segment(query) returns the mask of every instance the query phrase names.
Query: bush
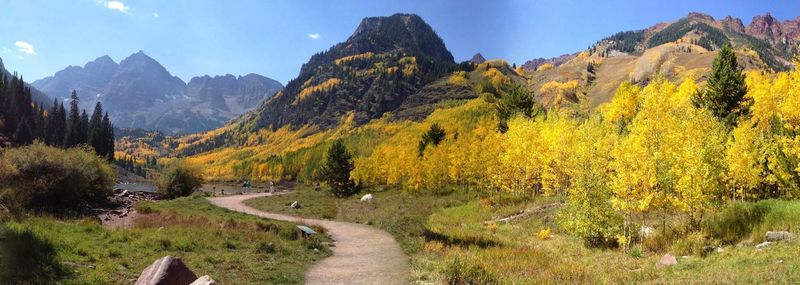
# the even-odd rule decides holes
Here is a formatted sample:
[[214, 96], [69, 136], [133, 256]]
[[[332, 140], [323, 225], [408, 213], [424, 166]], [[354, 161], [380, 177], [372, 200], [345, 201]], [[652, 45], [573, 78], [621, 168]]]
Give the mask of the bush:
[[178, 160], [165, 169], [157, 181], [157, 186], [158, 192], [168, 198], [176, 198], [190, 195], [204, 183], [199, 169], [190, 165], [182, 160]]
[[686, 236], [682, 239], [677, 240], [672, 246], [672, 252], [679, 255], [693, 255], [700, 256], [704, 255], [703, 252], [703, 247], [707, 245], [707, 241], [705, 235], [701, 232], [695, 232]]
[[95, 155], [93, 151], [85, 148], [74, 148], [65, 150], [44, 145], [39, 142], [28, 146], [0, 151], [0, 201], [10, 209], [15, 212], [26, 210], [59, 214], [77, 214], [80, 209], [93, 207], [107, 202], [107, 197], [111, 192], [115, 178], [115, 171], [104, 159]]

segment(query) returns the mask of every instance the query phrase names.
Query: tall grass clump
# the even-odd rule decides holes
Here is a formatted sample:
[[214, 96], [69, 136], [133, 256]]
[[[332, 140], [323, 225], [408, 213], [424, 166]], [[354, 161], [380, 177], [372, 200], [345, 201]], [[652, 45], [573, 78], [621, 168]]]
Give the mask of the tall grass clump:
[[764, 234], [768, 231], [788, 231], [798, 235], [797, 229], [800, 229], [800, 202], [796, 201], [768, 200], [763, 200], [756, 202], [735, 202], [730, 204], [722, 209], [710, 218], [706, 224], [705, 229], [713, 239], [717, 239], [724, 243], [732, 244], [749, 238], [752, 241], [762, 241]]

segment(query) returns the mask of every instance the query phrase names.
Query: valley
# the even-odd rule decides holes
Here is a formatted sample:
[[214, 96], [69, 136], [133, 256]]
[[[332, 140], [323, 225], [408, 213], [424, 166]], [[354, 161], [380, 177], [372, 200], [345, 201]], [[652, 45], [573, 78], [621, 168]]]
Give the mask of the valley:
[[[315, 51], [286, 84], [258, 74], [192, 77], [187, 83], [141, 50], [117, 62], [107, 55], [29, 83], [2, 63], [0, 86], [0, 284], [413, 284], [790, 284], [800, 282], [797, 234], [800, 227], [800, 89], [800, 19], [780, 20], [771, 14], [755, 15], [746, 26], [741, 19], [691, 12], [682, 17], [616, 33], [589, 44], [585, 50], [561, 50], [561, 56], [520, 61], [483, 57], [496, 51], [471, 51], [465, 59], [461, 41], [451, 45], [453, 19], [408, 13], [362, 17], [340, 41], [309, 33]], [[254, 28], [228, 32], [240, 37]]]

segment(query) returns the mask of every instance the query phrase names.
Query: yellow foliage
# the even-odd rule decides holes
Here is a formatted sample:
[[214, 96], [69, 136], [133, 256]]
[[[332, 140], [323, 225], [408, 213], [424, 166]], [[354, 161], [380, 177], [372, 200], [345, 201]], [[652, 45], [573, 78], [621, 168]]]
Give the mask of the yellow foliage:
[[491, 67], [481, 74], [485, 78], [489, 79], [492, 85], [495, 89], [500, 90], [504, 87], [511, 84], [511, 79], [495, 67]]
[[451, 84], [461, 86], [467, 86], [470, 84], [467, 73], [463, 71], [457, 71], [452, 74], [448, 79], [448, 83]]
[[348, 62], [359, 59], [367, 59], [372, 58], [375, 54], [371, 52], [368, 52], [364, 53], [348, 56], [343, 57], [335, 60], [335, 64], [337, 65], [341, 65]]
[[535, 70], [538, 71], [544, 71], [549, 70], [555, 67], [554, 66], [554, 65], [550, 63], [545, 63], [541, 65]]
[[577, 99], [578, 91], [580, 83], [576, 80], [572, 80], [565, 82], [551, 81], [546, 83], [542, 85], [539, 91], [541, 95], [548, 98], [552, 98], [552, 104], [556, 106], [561, 106], [561, 104]]
[[319, 92], [323, 92], [331, 90], [337, 86], [342, 83], [342, 80], [337, 78], [330, 78], [325, 81], [319, 84], [313, 86], [307, 87], [301, 90], [295, 102], [298, 102], [304, 100], [312, 94]]
[[544, 228], [537, 233], [538, 238], [542, 240], [547, 240], [551, 238], [551, 232], [550, 228]]

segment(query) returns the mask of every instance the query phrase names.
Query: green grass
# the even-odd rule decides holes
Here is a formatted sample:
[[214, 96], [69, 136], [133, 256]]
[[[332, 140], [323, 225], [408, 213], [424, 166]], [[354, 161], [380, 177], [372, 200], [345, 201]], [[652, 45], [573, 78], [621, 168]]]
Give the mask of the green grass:
[[[295, 192], [258, 199], [245, 200], [245, 204], [249, 206], [271, 212], [280, 213], [308, 218], [327, 219], [332, 219], [336, 217], [337, 213], [337, 207], [335, 198], [327, 191], [315, 191], [308, 187], [298, 185]], [[301, 206], [298, 210], [289, 207], [294, 201], [298, 201]]]
[[[749, 225], [739, 235], [749, 241], [738, 246], [726, 244], [724, 251], [701, 257], [697, 252], [702, 246], [716, 243], [720, 239], [713, 234], [677, 230], [662, 249], [654, 251], [637, 247], [636, 254], [616, 249], [585, 248], [583, 240], [559, 230], [555, 222], [556, 208], [509, 223], [498, 223], [490, 227], [484, 221], [506, 217], [522, 210], [560, 201], [562, 197], [539, 197], [532, 201], [510, 201], [500, 205], [486, 206], [473, 197], [456, 192], [441, 195], [425, 194], [411, 194], [395, 190], [372, 192], [376, 199], [371, 203], [362, 203], [356, 198], [336, 199], [331, 196], [302, 190], [277, 200], [268, 197], [250, 201], [251, 205], [284, 213], [294, 211], [282, 205], [289, 201], [305, 199], [307, 205], [325, 205], [326, 210], [305, 209], [306, 213], [324, 213], [329, 217], [334, 204], [338, 210], [335, 219], [374, 225], [388, 231], [397, 239], [411, 259], [416, 281], [455, 284], [472, 281], [478, 284], [618, 284], [645, 283], [651, 284], [698, 283], [800, 283], [800, 257], [796, 254], [800, 248], [797, 241], [781, 242], [764, 249], [755, 249], [752, 242], [759, 241], [766, 230], [788, 230], [795, 233], [800, 223], [800, 201], [766, 201], [725, 206], [711, 215], [707, 224], [717, 223], [719, 229], [736, 223]], [[678, 265], [667, 268], [659, 268], [654, 265], [665, 252], [678, 256]], [[769, 208], [753, 221], [736, 221], [737, 217], [750, 220], [738, 208]], [[554, 233], [550, 239], [543, 240], [536, 234], [547, 227]], [[670, 217], [670, 226], [678, 228], [682, 217]], [[426, 237], [426, 231], [436, 233], [435, 238]], [[693, 254], [687, 258], [681, 258], [682, 254]], [[492, 244], [476, 242], [492, 240]]]
[[304, 272], [310, 264], [329, 255], [329, 249], [315, 251], [309, 243], [296, 237], [293, 224], [269, 220], [230, 211], [212, 206], [204, 197], [194, 196], [167, 201], [146, 202], [138, 207], [144, 214], [137, 221], [136, 226], [130, 229], [108, 229], [91, 220], [60, 220], [44, 217], [33, 217], [18, 221], [6, 221], [5, 226], [13, 232], [30, 231], [53, 245], [57, 261], [69, 272], [56, 278], [61, 284], [131, 284], [143, 269], [155, 260], [166, 255], [178, 256], [199, 276], [208, 274], [218, 282], [229, 284], [299, 284], [303, 282]]

